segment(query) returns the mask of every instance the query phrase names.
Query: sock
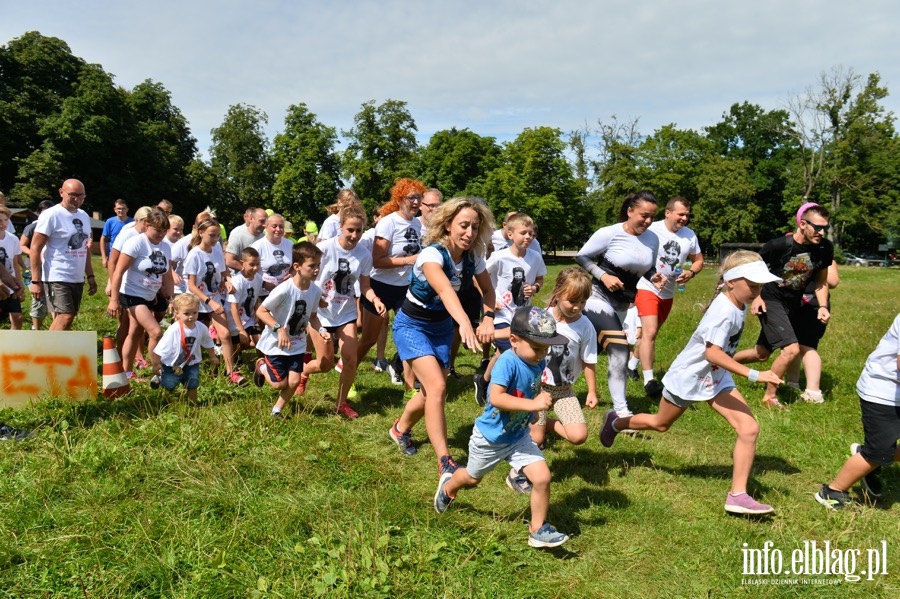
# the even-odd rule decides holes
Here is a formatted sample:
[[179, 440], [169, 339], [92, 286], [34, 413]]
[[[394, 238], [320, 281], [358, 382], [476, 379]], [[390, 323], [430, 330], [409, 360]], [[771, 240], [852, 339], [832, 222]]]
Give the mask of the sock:
[[636, 369], [639, 363], [639, 359], [635, 356], [632, 355], [629, 359], [628, 363], [628, 367], [630, 371]]
[[645, 385], [654, 378], [654, 373], [652, 369], [648, 369], [650, 370], [643, 370], [642, 372], [644, 383]]

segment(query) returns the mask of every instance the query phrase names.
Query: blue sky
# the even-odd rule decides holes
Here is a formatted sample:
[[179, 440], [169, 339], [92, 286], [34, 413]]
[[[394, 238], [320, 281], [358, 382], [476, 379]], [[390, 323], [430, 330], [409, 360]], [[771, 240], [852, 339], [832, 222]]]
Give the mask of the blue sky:
[[887, 0], [818, 0], [734, 2], [699, 0], [668, 2], [557, 0], [551, 2], [390, 0], [376, 2], [259, 0], [254, 2], [198, 0], [35, 2], [4, 0], [0, 13], [0, 44], [33, 30], [65, 40], [76, 55], [103, 66], [126, 89], [148, 78], [163, 83], [187, 119], [203, 153], [208, 154], [210, 130], [220, 124], [230, 104], [248, 103], [268, 113], [270, 138], [282, 128], [287, 106], [303, 101], [326, 125], [348, 130], [363, 101], [394, 99], [407, 102], [424, 144], [435, 131], [457, 126], [507, 141], [526, 127], [547, 125], [570, 131], [616, 115], [620, 121], [637, 118], [643, 134], [669, 123], [696, 129], [716, 123], [734, 102], [750, 101], [769, 109], [785, 107], [786, 99], [815, 83], [820, 73], [840, 64], [864, 75], [877, 71], [893, 94], [883, 104], [896, 113], [900, 104], [900, 3]]

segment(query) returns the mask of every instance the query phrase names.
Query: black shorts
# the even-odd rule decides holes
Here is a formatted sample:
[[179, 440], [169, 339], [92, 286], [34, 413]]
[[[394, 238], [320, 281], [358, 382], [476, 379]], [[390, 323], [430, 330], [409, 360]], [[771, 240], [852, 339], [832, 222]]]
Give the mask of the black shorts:
[[868, 463], [882, 466], [890, 466], [894, 461], [898, 439], [900, 439], [900, 406], [879, 404], [864, 400], [860, 398], [861, 416], [864, 433], [864, 443], [859, 451]]
[[795, 334], [800, 345], [812, 348], [817, 349], [819, 342], [826, 332], [827, 324], [821, 322], [818, 318], [818, 306], [813, 306], [807, 304], [796, 311], [796, 317], [793, 323]]
[[[408, 285], [398, 286], [387, 284], [371, 278], [370, 284], [377, 297], [380, 298], [388, 311], [393, 310], [397, 313], [405, 301]], [[360, 300], [363, 308], [373, 314], [378, 314], [374, 305], [365, 298], [363, 296]]]
[[761, 330], [756, 344], [766, 347], [770, 350], [779, 349], [798, 342], [797, 336], [794, 329], [794, 322], [798, 320], [797, 313], [800, 309], [798, 299], [796, 308], [788, 309], [782, 302], [774, 300], [767, 300], [765, 304], [766, 311], [759, 315]]
[[471, 285], [457, 294], [464, 311], [472, 324], [473, 328], [477, 327], [481, 320], [482, 302], [482, 295], [474, 285]]
[[149, 300], [141, 297], [122, 293], [119, 293], [119, 302], [122, 307], [127, 309], [139, 306], [147, 306], [151, 311], [155, 311], [154, 306], [156, 302], [156, 297]]
[[13, 296], [12, 295], [4, 300], [0, 301], [0, 314], [21, 314], [22, 310], [21, 301]]
[[295, 354], [293, 355], [268, 355], [264, 357], [264, 364], [268, 369], [271, 379], [279, 382], [288, 378], [289, 372], [294, 372], [302, 374], [305, 362], [305, 354]]

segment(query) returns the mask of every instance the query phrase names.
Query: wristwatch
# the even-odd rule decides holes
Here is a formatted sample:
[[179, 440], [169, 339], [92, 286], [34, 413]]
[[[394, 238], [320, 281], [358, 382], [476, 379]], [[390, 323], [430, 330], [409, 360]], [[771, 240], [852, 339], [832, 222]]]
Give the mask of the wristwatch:
[[273, 332], [277, 333], [282, 327], [283, 326], [279, 323], [276, 323], [272, 328]]

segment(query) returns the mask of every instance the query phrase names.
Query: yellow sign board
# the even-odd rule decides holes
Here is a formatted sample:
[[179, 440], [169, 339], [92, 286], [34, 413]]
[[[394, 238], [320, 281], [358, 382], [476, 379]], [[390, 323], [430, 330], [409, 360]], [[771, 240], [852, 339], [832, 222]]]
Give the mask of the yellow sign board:
[[21, 408], [42, 395], [67, 396], [83, 399], [95, 398], [97, 391], [97, 333], [92, 331], [37, 331], [27, 330], [13, 331], [1, 330], [0, 335], [0, 406], [5, 407]]

